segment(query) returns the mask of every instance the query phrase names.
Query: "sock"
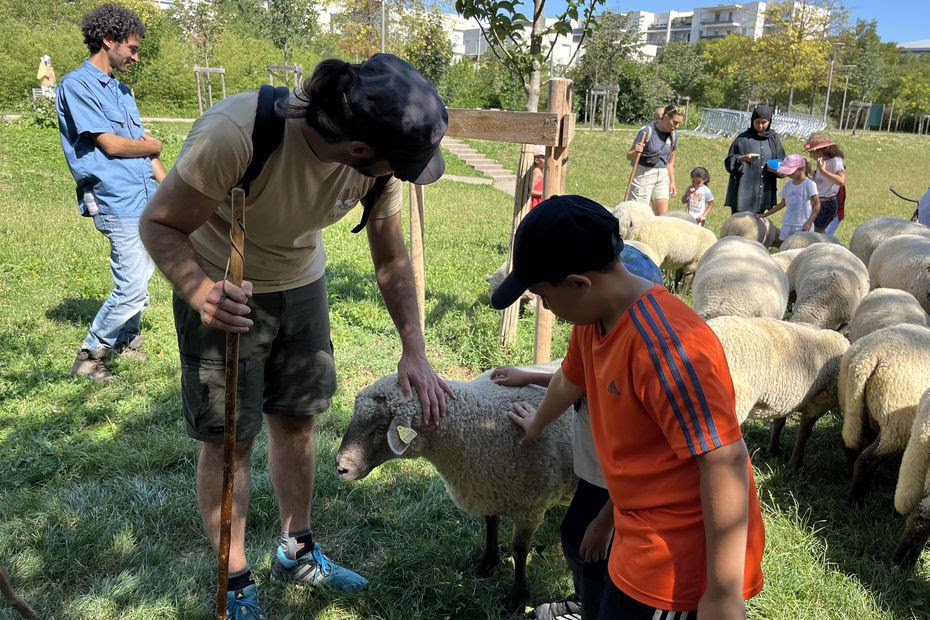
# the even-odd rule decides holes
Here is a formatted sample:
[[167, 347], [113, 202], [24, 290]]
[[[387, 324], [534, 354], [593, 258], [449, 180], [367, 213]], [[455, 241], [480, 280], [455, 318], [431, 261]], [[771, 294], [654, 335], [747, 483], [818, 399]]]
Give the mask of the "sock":
[[312, 552], [314, 547], [311, 529], [306, 529], [301, 531], [290, 533], [291, 532], [283, 533], [283, 538], [286, 555], [298, 559], [307, 554]]
[[248, 565], [244, 570], [229, 574], [228, 576], [227, 589], [229, 591], [237, 591], [255, 583], [252, 577], [252, 573]]

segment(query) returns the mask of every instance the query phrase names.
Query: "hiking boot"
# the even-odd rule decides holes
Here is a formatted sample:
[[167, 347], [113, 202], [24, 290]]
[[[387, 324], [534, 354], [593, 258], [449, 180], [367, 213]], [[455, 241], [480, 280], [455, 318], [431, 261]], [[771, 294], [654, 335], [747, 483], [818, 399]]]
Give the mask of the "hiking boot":
[[86, 377], [97, 383], [106, 384], [112, 382], [115, 378], [106, 366], [105, 361], [110, 357], [111, 353], [109, 349], [101, 347], [92, 351], [87, 349], [80, 349], [70, 371], [70, 375]]
[[271, 571], [271, 578], [275, 580], [286, 580], [302, 582], [314, 586], [323, 586], [345, 592], [359, 590], [365, 588], [368, 583], [366, 579], [351, 570], [334, 564], [322, 553], [318, 544], [314, 544], [313, 551], [295, 560], [288, 557], [281, 546], [277, 548]]
[[258, 603], [257, 594], [257, 588], [253, 583], [242, 589], [234, 591], [227, 592], [226, 615], [226, 620], [268, 620]]
[[581, 620], [582, 616], [582, 606], [575, 595], [560, 600], [542, 604], [536, 607], [530, 617], [539, 620]]
[[117, 343], [114, 352], [122, 357], [133, 359], [142, 362], [147, 361], [147, 355], [142, 349], [144, 342], [144, 336], [140, 335], [136, 335], [130, 341]]

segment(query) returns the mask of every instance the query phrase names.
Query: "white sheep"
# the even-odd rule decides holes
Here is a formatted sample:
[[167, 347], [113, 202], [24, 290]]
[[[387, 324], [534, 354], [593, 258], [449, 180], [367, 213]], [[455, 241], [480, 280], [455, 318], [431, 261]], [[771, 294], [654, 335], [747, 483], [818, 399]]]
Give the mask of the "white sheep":
[[923, 393], [919, 402], [907, 445], [904, 451], [898, 477], [894, 499], [895, 508], [899, 513], [908, 517], [905, 527], [892, 558], [894, 563], [911, 568], [916, 562], [930, 535], [930, 388]]
[[893, 237], [883, 242], [872, 254], [869, 263], [869, 274], [873, 288], [883, 287], [899, 289], [911, 293], [926, 313], [930, 311], [930, 237], [907, 234]]
[[806, 443], [816, 422], [823, 414], [837, 406], [837, 380], [842, 356], [849, 342], [839, 333], [802, 324], [795, 324], [775, 319], [725, 316], [709, 320], [708, 324], [718, 337], [725, 353], [735, 389], [737, 418], [741, 423], [748, 418], [772, 421], [772, 432], [768, 449], [771, 454], [781, 454], [780, 437], [788, 415], [801, 412], [800, 426], [790, 463], [796, 470], [802, 466]]
[[788, 267], [787, 275], [791, 289], [797, 293], [789, 321], [809, 323], [821, 328], [839, 330], [847, 326], [861, 300], [869, 292], [869, 280], [868, 271], [863, 263], [841, 244], [817, 243], [803, 249]]
[[848, 460], [852, 465], [852, 478], [848, 498], [851, 503], [859, 501], [865, 494], [870, 477], [882, 460], [906, 449], [918, 402], [930, 381], [930, 329], [914, 325], [899, 325], [881, 329], [861, 338], [851, 345], [843, 355], [838, 382], [838, 397], [843, 416], [842, 436]]
[[862, 299], [848, 327], [847, 336], [851, 343], [856, 341], [868, 334], [883, 328], [901, 324], [912, 324], [922, 326], [927, 326], [928, 315], [912, 295], [904, 291], [890, 288], [875, 288]]
[[854, 231], [850, 241], [849, 248], [865, 265], [869, 264], [871, 255], [881, 243], [892, 237], [904, 234], [914, 234], [930, 237], [930, 229], [912, 221], [894, 217], [879, 217], [868, 220], [857, 227]]
[[657, 263], [664, 271], [676, 273], [676, 283], [680, 281], [680, 292], [687, 293], [698, 263], [705, 251], [717, 241], [715, 234], [708, 229], [676, 218], [664, 217], [654, 217], [642, 220], [629, 231], [629, 239], [645, 243], [654, 249], [661, 262]]
[[789, 236], [780, 246], [781, 250], [803, 249], [817, 243], [829, 243], [842, 245], [840, 241], [833, 236], [813, 231], [800, 231]]
[[799, 248], [795, 249], [792, 249], [780, 251], [772, 254], [772, 258], [781, 269], [787, 274], [789, 268], [794, 259], [806, 248]]
[[434, 425], [424, 426], [421, 421], [421, 409], [417, 397], [406, 401], [397, 383], [396, 375], [387, 375], [357, 394], [353, 416], [345, 433], [336, 458], [337, 468], [343, 481], [365, 478], [371, 470], [390, 459], [423, 457], [435, 466], [453, 502], [464, 511], [484, 517], [486, 526], [485, 547], [478, 564], [479, 574], [489, 575], [499, 562], [497, 535], [499, 515], [509, 515], [513, 521], [512, 549], [515, 566], [514, 584], [507, 598], [507, 609], [514, 609], [527, 598], [526, 561], [532, 538], [549, 507], [570, 500], [576, 484], [572, 458], [571, 415], [561, 415], [531, 446], [521, 447], [519, 443], [523, 435], [505, 415], [515, 401], [526, 401], [538, 407], [545, 392], [543, 388], [532, 386], [517, 388], [496, 385], [485, 375], [469, 382], [447, 382], [457, 398], [446, 400], [447, 415]]
[[788, 279], [761, 243], [744, 237], [731, 236], [719, 240], [706, 251], [699, 262], [693, 282], [693, 308], [704, 319], [727, 315], [733, 316], [783, 318], [789, 294]]
[[663, 217], [671, 217], [683, 220], [684, 221], [697, 224], [697, 220], [686, 210], [671, 210], [666, 212], [661, 215]]
[[722, 225], [719, 237], [736, 236], [755, 240], [767, 247], [772, 247], [778, 244], [780, 230], [769, 218], [760, 219], [754, 213], [744, 212], [737, 212], [728, 217]]
[[619, 222], [619, 233], [625, 240], [630, 230], [641, 221], [655, 217], [654, 213], [649, 204], [632, 201], [625, 201], [610, 210]]
[[[507, 265], [505, 261], [495, 273], [483, 276], [484, 280], [488, 283], [488, 296], [489, 300], [508, 274], [506, 270]], [[521, 308], [523, 305], [531, 309], [535, 309], [536, 303], [536, 296], [526, 290], [520, 297]]]

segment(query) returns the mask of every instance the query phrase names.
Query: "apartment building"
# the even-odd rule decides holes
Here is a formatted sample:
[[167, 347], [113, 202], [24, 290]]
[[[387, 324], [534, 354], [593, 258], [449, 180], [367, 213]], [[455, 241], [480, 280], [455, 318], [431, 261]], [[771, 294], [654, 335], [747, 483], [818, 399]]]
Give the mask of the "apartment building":
[[[475, 19], [467, 20], [456, 14], [442, 14], [443, 21], [453, 48], [453, 60], [477, 60], [489, 50], [489, 44], [483, 33], [480, 25]], [[577, 51], [583, 40], [582, 31], [576, 22], [573, 22], [573, 30], [571, 36], [546, 37], [543, 41], [543, 50], [547, 55], [550, 48], [554, 46], [550, 61], [553, 66], [564, 68], [577, 61], [578, 56]], [[531, 32], [531, 24], [526, 24], [523, 31], [524, 40], [528, 42]], [[546, 18], [546, 27], [555, 23], [556, 19]]]
[[758, 38], [764, 33], [766, 2], [753, 2], [741, 4], [723, 4], [680, 11], [657, 12], [635, 11], [630, 12], [631, 24], [641, 36], [641, 55], [648, 58], [655, 58], [667, 44], [677, 41], [687, 41], [693, 44], [700, 40], [717, 39], [730, 34], [740, 34]]

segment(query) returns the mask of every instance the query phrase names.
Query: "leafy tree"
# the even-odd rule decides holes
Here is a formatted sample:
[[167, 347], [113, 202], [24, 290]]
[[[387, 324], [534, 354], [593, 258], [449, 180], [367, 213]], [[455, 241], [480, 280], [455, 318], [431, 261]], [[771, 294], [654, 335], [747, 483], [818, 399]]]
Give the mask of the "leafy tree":
[[638, 35], [630, 24], [629, 15], [606, 10], [598, 17], [576, 66], [570, 73], [576, 85], [587, 89], [597, 84], [617, 83], [624, 63], [631, 62], [639, 48]]
[[877, 32], [877, 22], [858, 20], [855, 29], [853, 39], [844, 51], [846, 63], [856, 65], [852, 73], [851, 82], [855, 84], [861, 101], [871, 101], [873, 96], [877, 94], [881, 87], [884, 80], [885, 66], [880, 37]]
[[686, 41], [676, 41], [668, 44], [657, 58], [657, 67], [660, 75], [676, 94], [683, 95], [691, 95], [694, 86], [702, 76], [704, 67], [704, 60], [695, 46]]
[[284, 65], [292, 64], [292, 54], [294, 46], [306, 46], [310, 41], [312, 34], [317, 30], [316, 7], [314, 0], [267, 0], [266, 8], [264, 14], [265, 31], [275, 47], [282, 51]]
[[762, 99], [761, 92], [766, 87], [764, 77], [759, 74], [765, 73], [766, 63], [761, 64], [756, 61], [755, 42], [750, 36], [732, 34], [718, 39], [699, 42], [696, 47], [702, 58], [704, 70], [704, 78], [697, 85], [696, 94], [706, 105], [740, 107], [749, 98]]
[[[518, 80], [526, 92], [526, 110], [538, 112], [540, 93], [541, 69], [555, 50], [554, 40], [560, 36], [572, 36], [573, 29], [572, 22], [582, 20], [581, 28], [585, 36], [591, 32], [596, 7], [603, 4], [604, 0], [566, 0], [564, 11], [547, 27], [544, 19], [545, 0], [534, 0], [532, 19], [521, 13], [515, 0], [455, 0], [455, 7], [457, 12], [467, 19], [476, 18], [481, 25], [482, 33], [496, 57]], [[543, 51], [543, 40], [553, 42], [548, 51]], [[527, 25], [531, 28], [527, 39], [526, 32]]]
[[193, 43], [204, 66], [209, 68], [214, 47], [220, 35], [232, 16], [229, 11], [223, 11], [225, 3], [221, 0], [176, 0], [170, 13]]
[[399, 51], [401, 56], [413, 65], [430, 81], [436, 86], [440, 83], [444, 72], [448, 68], [453, 56], [452, 45], [443, 25], [441, 15], [436, 11], [431, 11], [412, 20], [407, 29], [403, 43]]

